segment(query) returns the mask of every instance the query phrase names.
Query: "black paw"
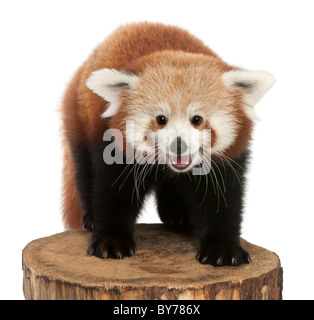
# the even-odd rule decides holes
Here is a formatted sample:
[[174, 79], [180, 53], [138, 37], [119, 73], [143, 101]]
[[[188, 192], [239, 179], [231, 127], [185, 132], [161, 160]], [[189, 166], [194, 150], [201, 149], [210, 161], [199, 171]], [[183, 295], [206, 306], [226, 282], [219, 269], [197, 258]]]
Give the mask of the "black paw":
[[94, 230], [93, 229], [93, 219], [91, 215], [92, 214], [85, 214], [82, 218], [82, 220], [81, 225], [82, 229], [86, 229], [90, 231]]
[[215, 246], [210, 246], [205, 248], [201, 248], [196, 257], [199, 262], [203, 264], [210, 264], [214, 266], [238, 266], [242, 264], [247, 264], [251, 262], [250, 254], [239, 245], [223, 245], [219, 246]]
[[89, 255], [93, 255], [97, 257], [106, 259], [109, 258], [117, 259], [121, 259], [125, 257], [133, 256], [135, 254], [136, 248], [134, 241], [130, 239], [119, 237], [112, 237], [106, 236], [93, 241], [92, 241], [89, 247], [87, 252]]

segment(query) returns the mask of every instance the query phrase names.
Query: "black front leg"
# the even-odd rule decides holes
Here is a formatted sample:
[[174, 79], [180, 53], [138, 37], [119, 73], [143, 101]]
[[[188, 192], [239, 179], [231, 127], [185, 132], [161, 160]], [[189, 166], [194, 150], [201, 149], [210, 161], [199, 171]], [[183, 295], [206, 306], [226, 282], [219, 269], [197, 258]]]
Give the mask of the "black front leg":
[[230, 161], [223, 164], [214, 164], [210, 173], [211, 176], [207, 177], [211, 184], [208, 188], [207, 196], [198, 213], [198, 229], [200, 244], [200, 250], [197, 255], [197, 260], [202, 263], [216, 266], [233, 265], [237, 266], [251, 261], [249, 254], [242, 247], [240, 243], [240, 232], [242, 216], [244, 189], [244, 185], [245, 181], [244, 177], [247, 155], [244, 155], [234, 163]]
[[125, 256], [133, 256], [135, 252], [136, 248], [133, 238], [136, 219], [140, 211], [145, 196], [149, 188], [142, 188], [139, 190], [134, 190], [135, 186], [133, 172], [128, 174], [134, 165], [118, 164], [106, 164], [102, 157], [102, 148], [95, 148], [92, 152], [94, 179], [92, 202], [92, 212], [94, 224], [92, 241], [88, 249], [88, 254], [103, 258], [122, 258]]

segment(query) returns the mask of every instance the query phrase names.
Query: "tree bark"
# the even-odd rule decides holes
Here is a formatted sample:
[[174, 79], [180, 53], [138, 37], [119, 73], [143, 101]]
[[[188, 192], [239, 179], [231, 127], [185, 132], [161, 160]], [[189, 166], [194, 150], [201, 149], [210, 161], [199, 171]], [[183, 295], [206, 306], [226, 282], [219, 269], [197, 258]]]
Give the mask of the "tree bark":
[[86, 252], [91, 236], [90, 232], [81, 230], [69, 231], [32, 241], [23, 249], [23, 289], [25, 298], [37, 300], [46, 299], [104, 299], [125, 300], [149, 299], [226, 300], [250, 300], [254, 299], [277, 300], [282, 299], [283, 272], [277, 255], [265, 249], [241, 240], [243, 247], [250, 253], [252, 260], [251, 264], [237, 267], [216, 267], [200, 264], [195, 258], [198, 247], [198, 243], [195, 237], [189, 234], [176, 233], [159, 224], [138, 224], [136, 228], [135, 240], [137, 245], [137, 251], [134, 257], [126, 258], [121, 260], [111, 259], [102, 260], [93, 256], [88, 256]]

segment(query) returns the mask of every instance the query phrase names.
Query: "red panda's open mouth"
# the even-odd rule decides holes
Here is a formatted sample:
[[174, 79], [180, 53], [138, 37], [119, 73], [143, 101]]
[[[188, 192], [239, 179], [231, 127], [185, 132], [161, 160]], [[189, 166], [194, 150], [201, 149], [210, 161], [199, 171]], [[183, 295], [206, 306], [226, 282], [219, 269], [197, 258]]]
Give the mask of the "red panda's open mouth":
[[192, 161], [192, 159], [191, 155], [170, 155], [169, 158], [171, 165], [178, 170], [182, 170], [188, 168]]

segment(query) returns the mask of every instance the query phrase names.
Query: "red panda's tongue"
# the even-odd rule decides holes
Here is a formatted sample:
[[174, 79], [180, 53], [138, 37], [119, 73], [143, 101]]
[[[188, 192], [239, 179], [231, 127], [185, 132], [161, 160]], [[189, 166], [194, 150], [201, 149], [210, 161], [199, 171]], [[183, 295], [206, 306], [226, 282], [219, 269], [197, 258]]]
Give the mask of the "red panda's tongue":
[[172, 165], [176, 168], [181, 169], [183, 169], [189, 166], [191, 162], [191, 158], [190, 155], [175, 155], [177, 156], [172, 156], [170, 157]]

